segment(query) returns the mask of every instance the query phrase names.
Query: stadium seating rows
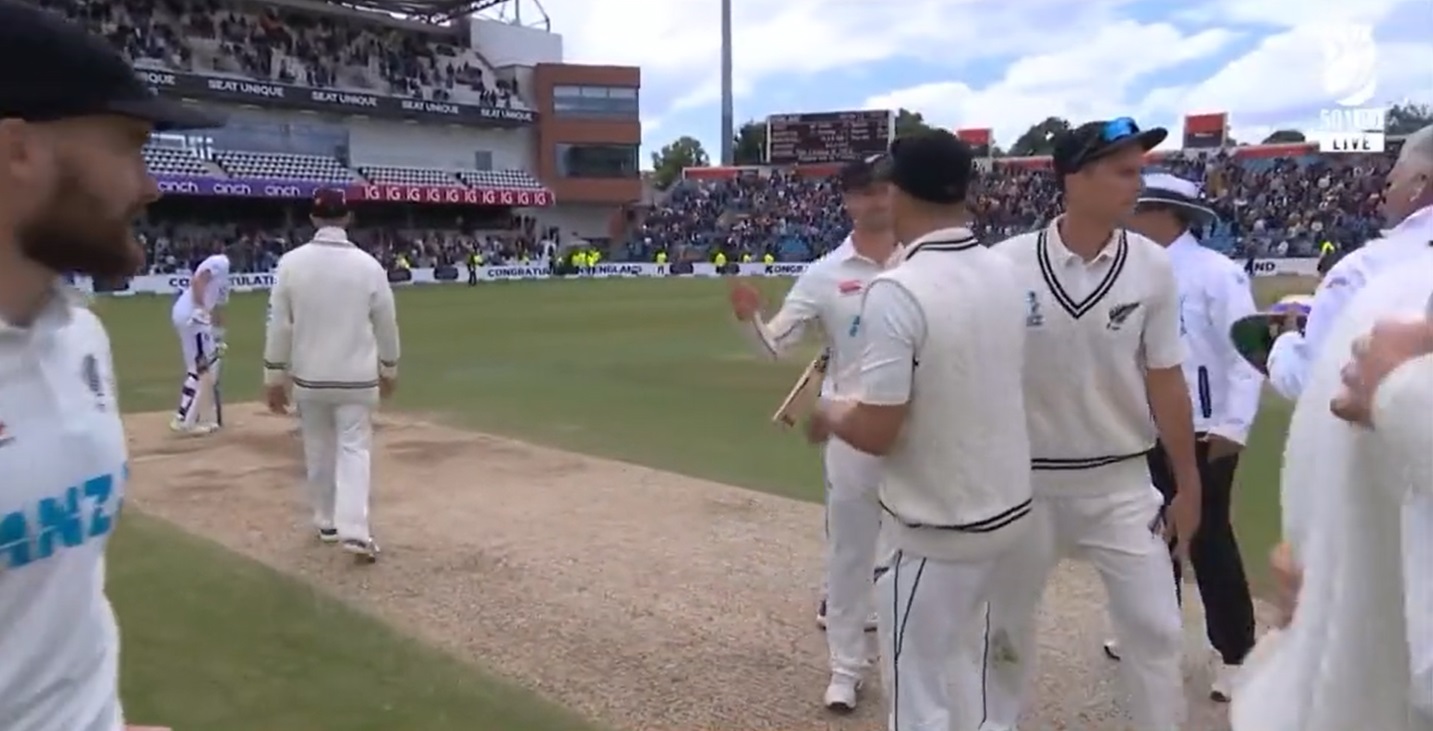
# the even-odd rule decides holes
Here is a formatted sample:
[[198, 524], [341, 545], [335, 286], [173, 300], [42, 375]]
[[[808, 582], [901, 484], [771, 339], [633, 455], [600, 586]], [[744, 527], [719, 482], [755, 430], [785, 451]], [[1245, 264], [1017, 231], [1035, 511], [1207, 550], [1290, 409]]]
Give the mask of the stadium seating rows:
[[[1201, 234], [1206, 245], [1236, 255], [1309, 256], [1326, 240], [1348, 249], [1377, 234], [1379, 228], [1378, 203], [1391, 156], [1325, 156], [1263, 157], [1236, 155], [1226, 151], [1209, 156], [1182, 152], [1166, 156], [1159, 164], [1175, 173], [1203, 182], [1211, 205], [1220, 215], [1220, 223]], [[781, 260], [808, 260], [840, 242], [850, 225], [841, 208], [839, 191], [830, 178], [789, 172], [729, 170], [730, 174], [695, 174], [673, 186], [636, 225], [626, 253], [632, 258], [647, 259], [657, 250], [723, 250], [729, 258], [747, 253], [759, 257], [768, 251]], [[973, 200], [977, 232], [987, 240], [997, 240], [1038, 226], [1058, 213], [1059, 189], [1048, 170], [998, 161], [982, 178]]]

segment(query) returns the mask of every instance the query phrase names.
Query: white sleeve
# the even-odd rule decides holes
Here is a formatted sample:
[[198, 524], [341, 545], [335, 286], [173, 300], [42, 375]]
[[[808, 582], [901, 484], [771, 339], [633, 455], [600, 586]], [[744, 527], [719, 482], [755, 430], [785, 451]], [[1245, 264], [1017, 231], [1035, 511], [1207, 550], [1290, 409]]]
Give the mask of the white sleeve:
[[1248, 433], [1258, 411], [1263, 381], [1262, 375], [1245, 360], [1235, 347], [1229, 335], [1234, 323], [1245, 317], [1257, 313], [1248, 276], [1235, 265], [1219, 273], [1215, 303], [1210, 313], [1223, 366], [1223, 371], [1228, 382], [1225, 386], [1227, 395], [1218, 422], [1208, 430], [1243, 445], [1247, 443]]
[[379, 361], [379, 372], [381, 376], [388, 378], [396, 377], [400, 354], [400, 342], [395, 303], [391, 285], [387, 279], [387, 273], [375, 263], [375, 289], [370, 305], [370, 321], [376, 338]]
[[293, 329], [285, 262], [281, 259], [277, 268], [275, 283], [269, 294], [269, 318], [266, 328], [264, 355], [264, 384], [269, 385], [277, 385], [283, 383], [290, 366]]
[[818, 319], [821, 311], [817, 280], [809, 270], [798, 277], [784, 299], [780, 310], [768, 322], [763, 322], [759, 315], [743, 325], [743, 331], [763, 355], [773, 359], [779, 359], [789, 352], [792, 347], [801, 341], [808, 323]]
[[911, 397], [913, 374], [919, 351], [925, 340], [926, 322], [919, 304], [905, 287], [890, 279], [875, 279], [867, 288], [860, 321], [862, 352], [860, 363], [859, 402], [880, 406], [893, 406], [908, 403]]
[[1151, 369], [1164, 369], [1178, 367], [1186, 358], [1185, 348], [1181, 334], [1178, 286], [1173, 273], [1172, 265], [1166, 255], [1156, 259], [1157, 265], [1153, 273], [1152, 282], [1155, 294], [1150, 305], [1150, 310], [1145, 320], [1142, 341], [1146, 366]]
[[1383, 448], [1389, 464], [1399, 465], [1407, 487], [1411, 492], [1433, 498], [1433, 355], [1424, 355], [1408, 361], [1394, 369], [1377, 388], [1374, 398], [1372, 420], [1375, 437]]
[[1315, 291], [1307, 320], [1302, 334], [1296, 332], [1284, 333], [1276, 339], [1267, 358], [1269, 381], [1276, 391], [1291, 401], [1296, 401], [1307, 384], [1314, 364], [1333, 327], [1355, 294], [1363, 288], [1366, 280], [1362, 269], [1353, 263], [1358, 260], [1351, 256], [1333, 267], [1319, 284]]

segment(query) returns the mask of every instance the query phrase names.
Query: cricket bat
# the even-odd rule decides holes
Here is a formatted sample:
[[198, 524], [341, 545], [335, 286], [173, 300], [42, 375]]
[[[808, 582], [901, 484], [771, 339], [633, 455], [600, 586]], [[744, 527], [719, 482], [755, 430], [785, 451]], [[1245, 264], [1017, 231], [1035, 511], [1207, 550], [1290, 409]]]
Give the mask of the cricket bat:
[[818, 394], [825, 377], [831, 356], [828, 348], [823, 350], [808, 365], [772, 417], [773, 422], [788, 428], [796, 425], [798, 417], [797, 408], [805, 399], [807, 392]]

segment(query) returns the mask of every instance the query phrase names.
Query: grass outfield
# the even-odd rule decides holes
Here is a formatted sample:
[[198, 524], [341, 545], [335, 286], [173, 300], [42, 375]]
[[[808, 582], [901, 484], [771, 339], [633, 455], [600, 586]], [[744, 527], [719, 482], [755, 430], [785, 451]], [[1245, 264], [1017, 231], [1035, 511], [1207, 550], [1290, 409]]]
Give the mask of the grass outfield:
[[[399, 301], [405, 358], [396, 408], [441, 413], [465, 426], [811, 501], [821, 498], [820, 459], [798, 439], [774, 434], [764, 421], [803, 363], [769, 364], [752, 357], [735, 331], [725, 306], [724, 283], [712, 280], [656, 279], [519, 283], [402, 290]], [[138, 722], [161, 722], [182, 731], [497, 729], [581, 729], [589, 726], [527, 694], [427, 649], [301, 584], [132, 511], [122, 524], [110, 560], [110, 584], [124, 636], [123, 689], [129, 717]], [[154, 411], [173, 407], [181, 358], [168, 319], [168, 298], [101, 299], [95, 307], [110, 328], [126, 411]], [[1243, 461], [1235, 509], [1241, 541], [1257, 582], [1278, 529], [1277, 473], [1288, 406], [1268, 398]], [[224, 395], [233, 402], [258, 397], [264, 299], [259, 295], [237, 295], [228, 311], [230, 355], [224, 374]], [[1305, 282], [1260, 279], [1260, 299], [1310, 289]], [[786, 283], [763, 280], [775, 302]]]

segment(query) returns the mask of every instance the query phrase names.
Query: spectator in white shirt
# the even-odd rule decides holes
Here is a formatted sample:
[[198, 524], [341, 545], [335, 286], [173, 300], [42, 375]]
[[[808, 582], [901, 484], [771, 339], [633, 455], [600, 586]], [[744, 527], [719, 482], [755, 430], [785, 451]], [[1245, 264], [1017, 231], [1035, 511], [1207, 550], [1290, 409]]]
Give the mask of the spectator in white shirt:
[[1017, 570], [1030, 548], [1030, 473], [1021, 379], [1025, 364], [1023, 297], [1013, 265], [1001, 255], [981, 245], [970, 231], [966, 199], [975, 174], [972, 150], [952, 134], [942, 130], [897, 139], [884, 166], [891, 183], [891, 212], [897, 237], [907, 244], [901, 261], [874, 279], [867, 291], [858, 329], [862, 343], [859, 389], [825, 398], [812, 423], [813, 439], [832, 435], [862, 452], [881, 456], [880, 502], [889, 517], [895, 558], [877, 583], [882, 662], [891, 731], [924, 731], [974, 727], [981, 709], [958, 706], [951, 688], [979, 684], [983, 668], [960, 657], [962, 634], [977, 622], [996, 585], [1031, 581], [1030, 574]]
[[[1229, 334], [1236, 321], [1256, 313], [1249, 277], [1235, 261], [1202, 245], [1189, 231], [1206, 226], [1216, 218], [1194, 182], [1165, 173], [1146, 173], [1143, 188], [1129, 227], [1166, 247], [1179, 288], [1180, 334], [1189, 355], [1182, 365], [1195, 409], [1196, 450], [1203, 486], [1200, 528], [1188, 550], [1204, 605], [1208, 638], [1223, 660], [1210, 694], [1213, 700], [1228, 702], [1233, 675], [1255, 643], [1255, 624], [1252, 600], [1231, 519], [1231, 498], [1238, 461], [1258, 409], [1263, 378], [1236, 350]], [[1159, 444], [1148, 456], [1153, 481], [1169, 501], [1174, 496], [1175, 480], [1169, 461]], [[1174, 562], [1177, 589], [1182, 584], [1182, 561]], [[1106, 653], [1118, 660], [1118, 647], [1107, 642]]]
[[1291, 421], [1281, 480], [1300, 494], [1302, 530], [1290, 537], [1293, 552], [1276, 551], [1287, 628], [1266, 637], [1250, 658], [1234, 698], [1231, 717], [1233, 731], [1428, 731], [1433, 725], [1428, 695], [1433, 686], [1433, 670], [1419, 654], [1423, 642], [1410, 610], [1426, 618], [1430, 605], [1406, 606], [1405, 596], [1414, 597], [1429, 566], [1416, 564], [1416, 574], [1405, 574], [1411, 545], [1428, 542], [1430, 536], [1406, 534], [1408, 505], [1433, 498], [1433, 301], [1433, 252], [1433, 248], [1370, 280], [1333, 327]]
[[395, 388], [400, 346], [393, 293], [382, 265], [347, 239], [344, 229], [352, 220], [342, 189], [323, 189], [316, 194], [311, 218], [317, 230], [312, 240], [281, 257], [270, 297], [270, 318], [266, 333], [264, 378], [269, 408], [276, 413], [287, 412], [289, 384], [297, 401], [315, 529], [321, 542], [340, 542], [343, 549], [372, 564], [380, 551], [370, 531], [369, 512], [371, 472], [372, 413], [381, 398], [387, 398]]
[[0, 90], [0, 360], [0, 572], [0, 727], [9, 731], [120, 731], [123, 727], [118, 685], [118, 630], [105, 591], [105, 548], [118, 518], [128, 475], [126, 446], [109, 341], [103, 325], [63, 284], [63, 274], [76, 273], [113, 283], [140, 271], [145, 254], [133, 235], [134, 218], [159, 195], [142, 157], [142, 145], [155, 128], [214, 126], [217, 120], [183, 105], [158, 99], [106, 42], [33, 6], [0, 0], [0, 64], [6, 71]]

